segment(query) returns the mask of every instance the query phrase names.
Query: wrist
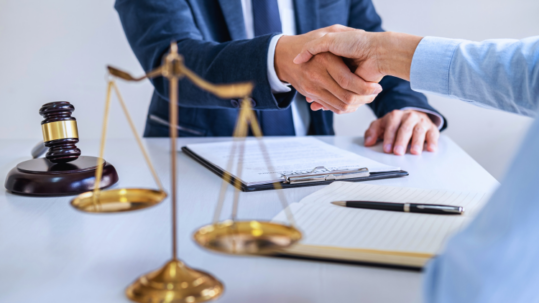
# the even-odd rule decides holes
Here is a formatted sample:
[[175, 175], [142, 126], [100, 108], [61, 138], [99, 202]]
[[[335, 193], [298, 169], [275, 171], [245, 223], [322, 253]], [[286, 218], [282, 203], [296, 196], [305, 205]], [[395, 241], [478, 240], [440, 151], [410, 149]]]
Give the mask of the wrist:
[[277, 75], [275, 67], [276, 66], [275, 61], [276, 46], [278, 42], [282, 37], [284, 35], [280, 34], [275, 36], [271, 38], [268, 49], [267, 58], [267, 74], [268, 82], [270, 86], [272, 93], [276, 94], [279, 93], [283, 93], [291, 91], [289, 84], [281, 81]]
[[381, 73], [401, 78], [406, 80], [410, 80], [410, 70], [413, 57], [416, 49], [422, 38], [422, 37], [407, 34], [391, 32], [386, 32], [378, 34], [376, 50], [379, 67]]
[[286, 68], [292, 60], [288, 60], [290, 47], [289, 47], [292, 37], [284, 35], [278, 40], [275, 50], [274, 61], [274, 66], [277, 77], [283, 82], [290, 82], [287, 76], [287, 70]]
[[380, 73], [384, 75], [391, 75], [393, 71], [391, 69], [391, 54], [392, 50], [391, 39], [391, 32], [385, 32], [381, 33], [376, 33], [374, 34], [377, 39], [375, 39], [374, 47], [376, 59]]

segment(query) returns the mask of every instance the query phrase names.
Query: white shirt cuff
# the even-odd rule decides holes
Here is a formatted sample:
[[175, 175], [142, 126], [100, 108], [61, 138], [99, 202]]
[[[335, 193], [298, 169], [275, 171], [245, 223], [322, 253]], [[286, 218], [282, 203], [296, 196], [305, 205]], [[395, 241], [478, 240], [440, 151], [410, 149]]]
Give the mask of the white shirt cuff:
[[273, 37], [270, 42], [268, 50], [267, 61], [267, 76], [271, 89], [273, 93], [284, 93], [292, 91], [288, 83], [283, 83], [278, 77], [276, 73], [274, 63], [274, 59], [276, 47], [278, 40], [284, 35], [282, 34]]
[[439, 114], [430, 110], [420, 108], [412, 107], [406, 107], [399, 110], [413, 110], [417, 111], [422, 112], [428, 115], [431, 120], [438, 128], [439, 129], [441, 129], [444, 124], [444, 118]]

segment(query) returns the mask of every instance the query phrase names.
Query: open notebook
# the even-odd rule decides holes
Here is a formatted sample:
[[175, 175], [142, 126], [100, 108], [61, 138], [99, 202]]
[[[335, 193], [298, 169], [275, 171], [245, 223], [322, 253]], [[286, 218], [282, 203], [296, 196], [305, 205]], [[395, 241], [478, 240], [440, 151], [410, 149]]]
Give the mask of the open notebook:
[[[440, 251], [449, 236], [469, 222], [486, 201], [486, 195], [481, 193], [471, 193], [383, 186], [346, 182], [335, 182], [326, 187], [289, 206], [294, 216], [297, 225], [304, 235], [300, 243], [282, 253], [282, 254], [303, 257], [415, 267], [423, 267], [426, 262]], [[465, 214], [458, 216], [423, 214], [348, 208], [333, 205], [329, 202], [340, 200], [365, 200], [391, 202], [413, 202], [465, 206]], [[275, 216], [274, 221], [286, 222], [284, 211]]]

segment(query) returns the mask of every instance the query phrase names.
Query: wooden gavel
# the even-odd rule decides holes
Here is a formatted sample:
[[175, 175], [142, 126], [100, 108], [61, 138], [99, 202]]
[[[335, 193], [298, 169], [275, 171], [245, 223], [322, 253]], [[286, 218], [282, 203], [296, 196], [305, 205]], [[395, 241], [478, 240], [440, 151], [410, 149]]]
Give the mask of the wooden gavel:
[[42, 106], [39, 112], [45, 119], [41, 122], [43, 137], [43, 141], [36, 145], [32, 150], [32, 157], [37, 158], [47, 151], [46, 158], [54, 163], [65, 163], [78, 159], [82, 152], [74, 145], [79, 142], [76, 119], [70, 115], [74, 110], [74, 106], [68, 102], [64, 101], [46, 103]]

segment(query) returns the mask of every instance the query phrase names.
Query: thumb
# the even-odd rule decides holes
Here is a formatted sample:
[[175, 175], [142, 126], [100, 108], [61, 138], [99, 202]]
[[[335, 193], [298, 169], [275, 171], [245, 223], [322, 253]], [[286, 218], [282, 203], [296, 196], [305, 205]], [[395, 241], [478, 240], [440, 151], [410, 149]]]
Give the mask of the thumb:
[[327, 34], [322, 37], [311, 41], [307, 43], [303, 46], [302, 51], [294, 58], [293, 62], [296, 64], [301, 64], [309, 61], [316, 54], [324, 52], [328, 52], [331, 44], [332, 36], [331, 34]]

